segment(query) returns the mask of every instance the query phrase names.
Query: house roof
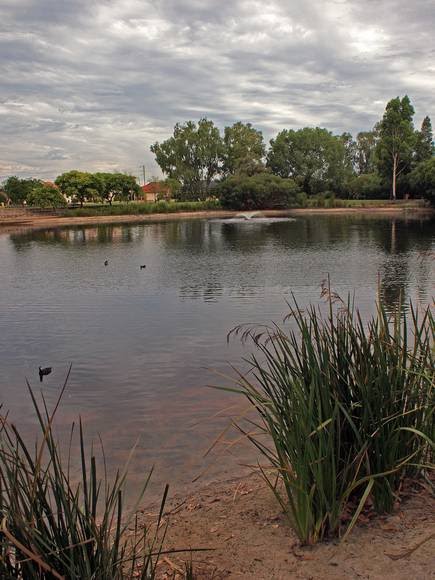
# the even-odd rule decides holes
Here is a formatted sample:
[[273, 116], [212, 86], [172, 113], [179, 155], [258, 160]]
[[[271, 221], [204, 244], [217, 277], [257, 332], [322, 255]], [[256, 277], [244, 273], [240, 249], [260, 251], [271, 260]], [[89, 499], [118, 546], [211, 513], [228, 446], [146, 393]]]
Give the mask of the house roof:
[[171, 189], [169, 187], [159, 182], [149, 182], [148, 184], [141, 186], [141, 190], [145, 193], [156, 193], [167, 192]]

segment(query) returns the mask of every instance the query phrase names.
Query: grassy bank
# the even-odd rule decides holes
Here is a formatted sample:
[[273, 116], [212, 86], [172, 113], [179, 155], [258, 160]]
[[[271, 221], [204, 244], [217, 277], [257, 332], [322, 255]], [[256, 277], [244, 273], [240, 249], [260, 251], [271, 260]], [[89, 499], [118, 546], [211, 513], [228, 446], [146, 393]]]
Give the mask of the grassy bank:
[[67, 217], [83, 217], [102, 216], [135, 215], [166, 214], [182, 212], [196, 212], [221, 209], [220, 202], [213, 200], [192, 202], [170, 202], [162, 201], [154, 203], [143, 203], [139, 202], [121, 203], [110, 205], [86, 206], [82, 208], [69, 209], [59, 213], [60, 216]]
[[376, 199], [372, 200], [368, 199], [342, 199], [333, 197], [319, 196], [314, 196], [306, 199], [306, 203], [298, 207], [315, 208], [359, 208], [363, 209], [378, 208], [400, 208], [404, 209], [417, 208], [424, 208], [428, 204], [423, 200], [396, 200]]
[[[58, 213], [59, 216], [66, 217], [120, 216], [131, 215], [174, 214], [172, 213], [211, 211], [222, 209], [219, 200], [207, 200], [209, 201], [185, 202], [171, 202], [163, 201], [152, 203], [131, 202], [127, 203], [116, 203], [112, 205], [88, 205], [82, 208], [69, 209]], [[363, 209], [378, 208], [399, 208], [403, 209], [424, 207], [424, 202], [420, 200], [402, 200], [398, 201], [384, 200], [369, 200], [339, 199], [332, 197], [314, 196], [301, 201], [287, 209], [320, 208], [330, 209], [335, 208], [359, 208]]]

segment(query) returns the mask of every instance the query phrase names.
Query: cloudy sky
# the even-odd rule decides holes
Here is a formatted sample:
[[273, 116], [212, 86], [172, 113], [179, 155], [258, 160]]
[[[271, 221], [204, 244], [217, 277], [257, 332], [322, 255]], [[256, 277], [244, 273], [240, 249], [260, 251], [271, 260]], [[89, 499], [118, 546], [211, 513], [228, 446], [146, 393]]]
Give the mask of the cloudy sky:
[[335, 132], [367, 130], [379, 119], [389, 98], [408, 93], [416, 109], [416, 125], [426, 113], [435, 117], [435, 0], [225, 0], [0, 0], [0, 180], [10, 174], [51, 178], [68, 169], [99, 170], [120, 170], [138, 174], [142, 164], [146, 165], [147, 177], [158, 173], [149, 145], [170, 135], [175, 122], [210, 117], [222, 128], [236, 121], [253, 122], [269, 140], [279, 129], [320, 125]]

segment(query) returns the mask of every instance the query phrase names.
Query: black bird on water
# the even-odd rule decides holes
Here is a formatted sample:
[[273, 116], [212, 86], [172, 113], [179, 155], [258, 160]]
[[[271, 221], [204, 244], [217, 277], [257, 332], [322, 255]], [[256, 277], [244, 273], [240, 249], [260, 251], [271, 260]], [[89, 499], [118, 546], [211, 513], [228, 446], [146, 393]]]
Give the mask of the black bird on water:
[[109, 262], [107, 259], [104, 261], [104, 266], [108, 266]]
[[40, 382], [44, 381], [43, 380], [43, 377], [50, 374], [52, 371], [52, 367], [47, 367], [43, 368], [39, 367], [39, 372]]
[[140, 265], [140, 268], [141, 270], [146, 268], [146, 265]]

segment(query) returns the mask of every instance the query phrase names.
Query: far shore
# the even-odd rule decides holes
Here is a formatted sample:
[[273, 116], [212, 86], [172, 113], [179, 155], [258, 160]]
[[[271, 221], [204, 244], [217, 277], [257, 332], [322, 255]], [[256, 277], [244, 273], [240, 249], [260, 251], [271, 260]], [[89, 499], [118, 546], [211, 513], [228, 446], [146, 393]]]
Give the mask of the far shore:
[[[119, 223], [138, 223], [143, 222], [183, 220], [187, 219], [220, 218], [230, 218], [244, 212], [228, 210], [208, 210], [204, 211], [146, 214], [98, 216], [77, 217], [51, 216], [34, 214], [6, 217], [0, 213], [0, 233], [6, 233], [20, 229], [47, 228], [74, 225], [85, 225]], [[308, 215], [315, 215], [361, 214], [366, 216], [375, 215], [391, 216], [406, 215], [420, 216], [434, 214], [434, 209], [415, 206], [396, 206], [387, 205], [379, 207], [317, 208], [302, 208], [283, 210], [263, 210], [259, 211], [263, 216], [272, 217], [288, 217]]]

